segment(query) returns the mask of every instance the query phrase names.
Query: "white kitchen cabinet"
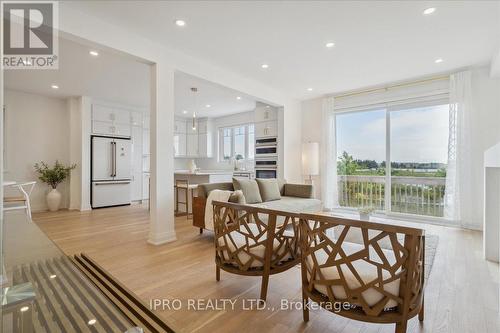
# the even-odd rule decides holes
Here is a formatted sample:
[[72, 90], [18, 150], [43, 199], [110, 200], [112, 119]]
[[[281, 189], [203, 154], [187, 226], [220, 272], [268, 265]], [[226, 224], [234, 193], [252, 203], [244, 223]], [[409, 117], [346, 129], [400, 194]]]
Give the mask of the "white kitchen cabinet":
[[143, 150], [143, 154], [149, 154], [150, 152], [150, 131], [146, 129], [143, 129], [143, 137], [142, 142]]
[[186, 133], [186, 121], [180, 120], [175, 120], [174, 123], [174, 133]]
[[198, 156], [201, 157], [211, 157], [212, 155], [212, 134], [214, 133], [199, 133], [198, 138]]
[[198, 157], [212, 157], [213, 151], [213, 137], [215, 132], [213, 127], [213, 123], [211, 119], [207, 118], [203, 118], [198, 120]]
[[273, 121], [277, 120], [278, 116], [277, 109], [272, 107], [271, 107], [260, 106], [255, 109], [254, 115], [255, 119], [255, 122], [264, 122]]
[[129, 125], [117, 124], [110, 122], [97, 121], [93, 121], [93, 128], [92, 132], [95, 134], [109, 135], [116, 136], [131, 136], [131, 129]]
[[114, 121], [115, 117], [115, 112], [113, 108], [101, 105], [96, 104], [92, 104], [92, 119], [95, 121], [99, 121], [106, 122], [104, 121], [110, 122]]
[[142, 140], [143, 140], [142, 127], [140, 126], [133, 126], [132, 129], [132, 167], [131, 196], [131, 200], [134, 201], [142, 200], [142, 176], [143, 160], [142, 147], [143, 149]]
[[149, 200], [150, 184], [150, 174], [148, 173], [143, 173], [142, 176], [142, 199], [145, 200]]
[[174, 129], [174, 140], [173, 144], [174, 148], [174, 157], [211, 157], [213, 149], [213, 138], [214, 132], [212, 119], [204, 118], [195, 120], [195, 127], [193, 130], [193, 125], [191, 117], [186, 119], [176, 119]]
[[207, 133], [208, 131], [208, 119], [202, 119], [198, 120], [198, 133]]
[[191, 134], [193, 133], [189, 133], [186, 135], [187, 139], [187, 143], [186, 156], [192, 157], [196, 157], [198, 154], [198, 135], [197, 133]]
[[150, 121], [151, 119], [149, 114], [144, 114], [142, 120], [144, 130], [145, 129], [149, 129], [150, 127]]
[[130, 124], [133, 126], [141, 126], [142, 124], [142, 114], [139, 112], [130, 112]]
[[114, 108], [108, 106], [97, 104], [92, 104], [92, 116], [93, 120], [98, 121], [107, 121], [112, 122], [116, 124], [130, 124], [131, 122], [130, 115], [130, 111], [122, 109]]
[[278, 134], [278, 126], [277, 121], [269, 121], [271, 122], [266, 122], [256, 123], [255, 126], [255, 135], [257, 138], [264, 137], [276, 137]]
[[185, 133], [183, 134], [174, 134], [174, 151], [175, 157], [177, 157], [186, 156], [187, 150], [187, 138]]
[[131, 136], [131, 127], [130, 125], [120, 124], [114, 124], [113, 127], [113, 134], [119, 136], [127, 136], [127, 137]]
[[197, 134], [198, 132], [198, 120], [196, 119], [194, 123], [195, 125], [195, 127], [193, 127], [193, 123], [192, 119], [188, 119], [186, 122], [186, 133], [189, 134]]

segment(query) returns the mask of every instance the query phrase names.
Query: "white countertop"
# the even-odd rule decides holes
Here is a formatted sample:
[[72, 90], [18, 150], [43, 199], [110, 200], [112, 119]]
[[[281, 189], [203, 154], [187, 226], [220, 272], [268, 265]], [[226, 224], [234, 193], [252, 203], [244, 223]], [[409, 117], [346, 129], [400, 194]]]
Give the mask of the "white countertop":
[[254, 171], [249, 171], [247, 170], [243, 171], [223, 170], [200, 170], [193, 173], [188, 170], [175, 170], [174, 174], [179, 175], [202, 175], [200, 176], [207, 175], [216, 175], [227, 174], [231, 175], [234, 173], [251, 173]]

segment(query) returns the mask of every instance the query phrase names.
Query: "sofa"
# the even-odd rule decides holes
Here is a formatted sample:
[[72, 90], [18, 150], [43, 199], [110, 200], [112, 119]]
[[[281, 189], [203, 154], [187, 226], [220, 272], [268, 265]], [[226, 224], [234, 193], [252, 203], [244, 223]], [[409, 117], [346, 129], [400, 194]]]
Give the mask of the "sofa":
[[[315, 213], [322, 210], [322, 204], [320, 200], [314, 198], [314, 189], [312, 185], [306, 184], [293, 184], [277, 179], [259, 179], [253, 180], [233, 179], [233, 182], [198, 184], [197, 195], [193, 200], [193, 226], [200, 228], [200, 234], [205, 228], [205, 210], [208, 197], [213, 190], [234, 191], [243, 191], [243, 198], [240, 197], [235, 200], [230, 199], [229, 201], [255, 207], [293, 213]], [[245, 188], [240, 187], [245, 185], [250, 185]], [[277, 191], [273, 192], [277, 185]], [[269, 186], [272, 187], [269, 192]], [[257, 200], [260, 196], [261, 200]]]

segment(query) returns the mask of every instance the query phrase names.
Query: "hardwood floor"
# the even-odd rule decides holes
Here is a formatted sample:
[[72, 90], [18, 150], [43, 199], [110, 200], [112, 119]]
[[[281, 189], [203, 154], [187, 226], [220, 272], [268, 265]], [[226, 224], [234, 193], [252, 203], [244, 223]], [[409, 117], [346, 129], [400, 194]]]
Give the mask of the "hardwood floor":
[[[309, 324], [302, 322], [302, 310], [280, 310], [280, 300], [300, 301], [300, 270], [296, 267], [270, 278], [267, 307], [263, 310], [244, 310], [243, 305], [249, 306], [248, 300], [259, 298], [260, 279], [256, 277], [237, 276], [222, 272], [220, 282], [215, 281], [214, 247], [212, 232], [205, 232], [202, 236], [184, 216], [176, 219], [177, 241], [161, 246], [154, 246], [146, 243], [148, 232], [148, 211], [140, 205], [126, 207], [103, 209], [89, 212], [67, 211], [34, 214], [33, 219], [48, 236], [68, 255], [85, 252], [149, 304], [151, 299], [182, 300], [181, 310], [158, 309], [157, 313], [164, 318], [169, 325], [179, 332], [296, 332], [374, 333], [394, 332], [394, 325], [368, 324], [346, 319], [321, 309], [311, 311]], [[482, 241], [480, 232], [424, 224], [427, 233], [439, 235], [439, 243], [432, 271], [426, 289], [425, 310], [425, 320], [422, 326], [415, 317], [409, 324], [408, 332], [500, 332], [498, 297], [499, 265], [482, 260]], [[212, 309], [197, 311], [188, 308], [189, 299], [200, 299], [206, 302], [226, 299], [235, 301], [234, 309]]]

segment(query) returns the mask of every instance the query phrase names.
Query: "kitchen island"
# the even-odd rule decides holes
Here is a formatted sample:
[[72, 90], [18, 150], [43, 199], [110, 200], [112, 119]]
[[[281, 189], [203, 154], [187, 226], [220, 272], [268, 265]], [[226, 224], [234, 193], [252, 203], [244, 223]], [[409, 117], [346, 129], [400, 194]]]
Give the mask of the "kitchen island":
[[231, 171], [221, 171], [201, 170], [193, 173], [188, 170], [176, 170], [174, 174], [174, 180], [188, 180], [189, 184], [215, 183], [220, 182], [227, 182], [232, 180], [233, 172]]

